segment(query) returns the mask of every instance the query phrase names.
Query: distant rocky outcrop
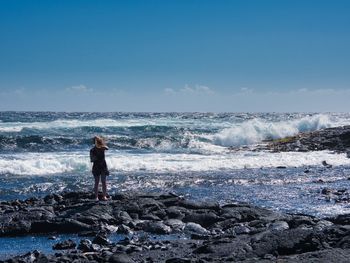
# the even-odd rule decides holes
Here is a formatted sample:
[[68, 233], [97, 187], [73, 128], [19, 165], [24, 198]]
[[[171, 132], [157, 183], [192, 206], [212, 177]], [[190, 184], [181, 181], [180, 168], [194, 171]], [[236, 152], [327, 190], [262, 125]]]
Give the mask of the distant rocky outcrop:
[[[23, 201], [19, 200], [0, 203], [0, 236], [9, 236], [29, 235], [37, 234], [77, 233], [83, 237], [78, 244], [70, 240], [58, 242], [54, 247], [57, 252], [53, 254], [44, 254], [38, 251], [30, 252], [24, 255], [15, 257], [3, 262], [166, 262], [170, 263], [181, 262], [321, 262], [348, 262], [350, 255], [350, 215], [340, 215], [333, 218], [322, 219], [300, 214], [285, 214], [243, 203], [233, 203], [221, 205], [215, 202], [205, 202], [187, 200], [174, 194], [114, 194], [109, 201], [95, 202], [91, 193], [81, 192], [48, 195], [44, 199], [32, 198]], [[172, 234], [188, 236], [187, 238], [155, 240], [138, 236], [139, 231], [153, 235], [165, 235]], [[113, 232], [125, 234], [125, 239], [114, 243], [109, 240], [108, 235]], [[325, 195], [332, 191], [325, 189], [319, 195]]]
[[267, 148], [276, 152], [297, 151], [304, 152], [308, 151], [329, 150], [338, 152], [347, 153], [350, 151], [350, 126], [343, 126], [341, 127], [329, 128], [306, 133], [301, 133], [295, 136], [285, 138], [272, 141], [273, 142], [268, 143]]

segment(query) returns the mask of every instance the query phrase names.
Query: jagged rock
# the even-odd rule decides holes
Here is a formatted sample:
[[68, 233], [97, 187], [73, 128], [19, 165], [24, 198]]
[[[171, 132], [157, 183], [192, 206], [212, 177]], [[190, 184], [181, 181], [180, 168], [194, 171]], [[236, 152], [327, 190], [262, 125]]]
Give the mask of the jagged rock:
[[[323, 219], [305, 215], [284, 214], [243, 203], [234, 203], [220, 206], [216, 203], [207, 202], [187, 201], [177, 196], [151, 194], [143, 195], [129, 194], [114, 196], [109, 202], [99, 204], [90, 200], [94, 197], [89, 193], [78, 192], [59, 195], [51, 195], [42, 199], [32, 199], [0, 202], [0, 235], [11, 235], [42, 233], [58, 235], [62, 233], [77, 233], [81, 236], [88, 234], [96, 234], [93, 243], [87, 239], [81, 240], [77, 249], [48, 255], [36, 251], [22, 256], [14, 257], [7, 262], [174, 262], [230, 262], [235, 261], [246, 262], [294, 262], [298, 260], [302, 262], [328, 260], [332, 257], [333, 262], [344, 262], [350, 248], [350, 218], [349, 214]], [[323, 190], [325, 196], [329, 196], [335, 200], [345, 200], [349, 192], [345, 189]], [[115, 243], [109, 242], [107, 234], [116, 230], [120, 233], [127, 234], [134, 233]], [[169, 239], [157, 240], [159, 234], [172, 234]], [[61, 242], [61, 247], [70, 247]]]
[[92, 246], [92, 242], [88, 239], [82, 239], [79, 244], [77, 248], [84, 252], [90, 252], [94, 251], [93, 247]]
[[168, 234], [171, 232], [171, 228], [163, 223], [164, 222], [160, 222], [156, 221], [158, 222], [148, 222], [144, 224], [143, 225], [142, 229], [147, 232], [153, 233], [156, 234]]
[[186, 224], [184, 229], [185, 233], [194, 234], [202, 235], [206, 235], [208, 233], [207, 229], [203, 228], [202, 226], [196, 223], [190, 222]]
[[168, 259], [164, 262], [169, 263], [190, 263], [192, 262], [191, 259], [187, 258], [172, 258]]
[[181, 206], [188, 209], [206, 209], [210, 210], [219, 211], [220, 209], [220, 207], [218, 203], [214, 202], [202, 202], [187, 200], [183, 200], [179, 201], [179, 206]]
[[59, 250], [74, 249], [76, 247], [76, 243], [73, 240], [69, 239], [67, 240], [66, 240], [62, 242], [57, 243], [51, 247], [55, 250]]
[[262, 256], [266, 254], [272, 254], [276, 253], [279, 255], [285, 255], [303, 253], [317, 250], [322, 247], [321, 242], [317, 239], [312, 230], [302, 229], [291, 229], [289, 230], [280, 231], [276, 232], [267, 232], [259, 239], [255, 241], [252, 245], [255, 255]]
[[210, 254], [215, 252], [214, 248], [212, 246], [208, 245], [203, 245], [205, 246], [202, 246], [194, 250], [193, 253], [198, 254]]
[[279, 260], [279, 262], [292, 263], [299, 262], [297, 263], [324, 262], [330, 262], [345, 263], [349, 262], [350, 254], [350, 249], [341, 249], [337, 248], [339, 249], [329, 249], [318, 251], [303, 253], [301, 254], [282, 257]]
[[168, 221], [167, 219], [164, 223], [172, 228], [173, 232], [182, 232], [185, 227], [185, 223], [180, 220], [176, 219], [169, 219]]
[[104, 235], [103, 234], [99, 234], [93, 239], [92, 243], [95, 244], [101, 245], [104, 246], [111, 244], [110, 243], [109, 239]]
[[109, 256], [108, 262], [113, 263], [132, 263], [134, 262], [128, 255], [124, 254], [115, 254], [110, 257]]
[[283, 221], [276, 221], [278, 222], [274, 222], [268, 226], [268, 229], [272, 231], [281, 231], [289, 229], [289, 226], [287, 222]]
[[252, 230], [248, 227], [242, 224], [241, 224], [234, 226], [232, 229], [233, 232], [238, 235], [245, 234], [249, 234], [251, 231]]
[[130, 227], [127, 226], [123, 224], [119, 226], [118, 227], [117, 233], [122, 234], [132, 234], [133, 232]]
[[225, 219], [218, 216], [214, 213], [212, 212], [208, 212], [210, 213], [192, 213], [186, 216], [183, 220], [185, 222], [193, 222], [199, 224], [204, 227], [208, 227], [212, 225], [217, 222], [222, 221]]
[[166, 213], [169, 218], [172, 219], [177, 219], [182, 220], [185, 216], [186, 211], [187, 213], [187, 209], [182, 209], [182, 210], [177, 207], [170, 207], [166, 209]]
[[325, 160], [323, 162], [322, 160], [322, 165], [326, 167], [327, 168], [332, 168], [332, 165], [328, 164]]
[[[303, 151], [328, 150], [340, 152], [345, 153], [349, 153], [348, 149], [350, 148], [350, 126], [344, 126], [342, 127], [337, 127], [324, 129], [306, 133], [301, 133], [295, 136], [290, 137], [277, 140], [271, 142], [267, 147], [267, 148], [277, 152], [288, 151]], [[331, 168], [331, 165], [328, 165], [325, 161], [325, 167]]]

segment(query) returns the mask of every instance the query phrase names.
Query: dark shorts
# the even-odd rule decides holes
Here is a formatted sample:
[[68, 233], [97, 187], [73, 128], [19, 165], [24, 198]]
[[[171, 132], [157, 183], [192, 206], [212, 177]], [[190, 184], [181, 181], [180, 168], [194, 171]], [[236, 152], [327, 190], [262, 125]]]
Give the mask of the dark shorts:
[[109, 172], [101, 171], [92, 171], [92, 173], [94, 177], [99, 176], [108, 176], [109, 174]]
[[94, 164], [92, 169], [92, 173], [94, 176], [98, 176], [103, 175], [108, 176], [109, 174], [109, 172], [107, 166], [103, 165], [98, 165]]

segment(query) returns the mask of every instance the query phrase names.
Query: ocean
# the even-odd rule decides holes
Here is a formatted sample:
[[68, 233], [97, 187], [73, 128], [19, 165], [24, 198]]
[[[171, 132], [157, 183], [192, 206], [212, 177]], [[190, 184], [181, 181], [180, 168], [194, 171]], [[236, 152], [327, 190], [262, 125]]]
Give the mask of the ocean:
[[[268, 140], [281, 138], [303, 132], [345, 125], [350, 125], [350, 114], [346, 113], [177, 113], [86, 113], [36, 112], [0, 112], [0, 201], [16, 199], [23, 199], [34, 196], [40, 197], [55, 192], [92, 190], [93, 180], [89, 158], [89, 149], [93, 146], [92, 139], [96, 134], [105, 138], [109, 148], [106, 154], [106, 160], [111, 174], [108, 178], [109, 193], [134, 191], [155, 192], [173, 192], [194, 199], [208, 199], [223, 202], [242, 201], [285, 212], [302, 213], [320, 216], [327, 216], [350, 212], [349, 204], [331, 202], [320, 195], [323, 188], [350, 188], [350, 159], [344, 154], [339, 154], [328, 151], [275, 153], [260, 149]], [[323, 167], [322, 160], [332, 165], [331, 169]]]

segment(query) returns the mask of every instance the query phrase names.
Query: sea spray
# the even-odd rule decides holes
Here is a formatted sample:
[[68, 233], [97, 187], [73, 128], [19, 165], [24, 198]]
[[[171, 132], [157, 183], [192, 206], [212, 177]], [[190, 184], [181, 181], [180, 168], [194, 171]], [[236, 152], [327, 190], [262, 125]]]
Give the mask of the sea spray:
[[319, 115], [309, 116], [294, 120], [274, 122], [267, 122], [266, 120], [256, 119], [246, 121], [242, 123], [236, 124], [233, 127], [225, 129], [212, 136], [212, 141], [216, 144], [224, 146], [231, 146], [250, 145], [260, 143], [265, 140], [269, 140], [282, 138], [295, 135], [301, 132], [307, 132], [330, 127], [338, 125], [326, 115], [321, 114]]

